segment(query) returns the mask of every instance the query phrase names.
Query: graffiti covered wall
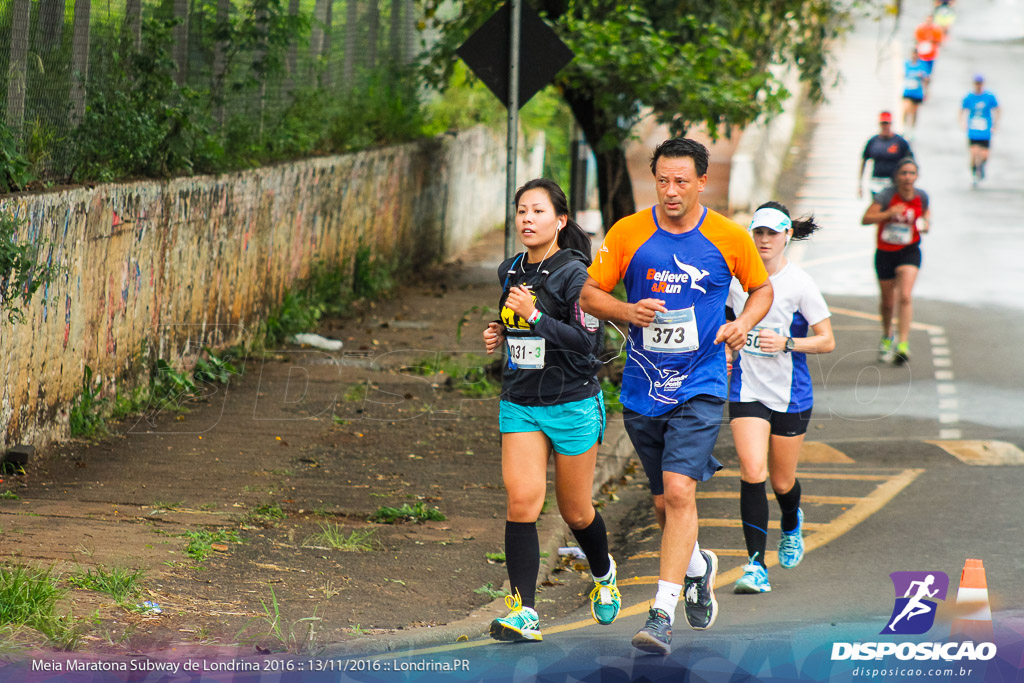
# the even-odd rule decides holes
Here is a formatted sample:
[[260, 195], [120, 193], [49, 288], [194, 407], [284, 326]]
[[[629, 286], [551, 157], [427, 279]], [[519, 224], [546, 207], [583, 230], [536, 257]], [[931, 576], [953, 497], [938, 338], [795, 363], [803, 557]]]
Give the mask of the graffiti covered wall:
[[463, 134], [348, 155], [309, 160], [221, 176], [106, 185], [41, 194], [14, 196], [0, 200], [0, 209], [26, 220], [19, 239], [46, 244], [40, 256], [65, 268], [55, 285], [34, 297], [22, 324], [0, 323], [0, 447], [19, 442], [41, 444], [67, 435], [68, 407], [81, 390], [86, 365], [108, 387], [135, 379], [145, 358], [159, 357], [183, 367], [204, 344], [216, 347], [244, 342], [292, 283], [306, 275], [317, 260], [352, 267], [356, 250], [364, 245], [372, 255], [412, 269], [456, 253], [481, 233], [504, 221], [504, 136], [480, 127]]

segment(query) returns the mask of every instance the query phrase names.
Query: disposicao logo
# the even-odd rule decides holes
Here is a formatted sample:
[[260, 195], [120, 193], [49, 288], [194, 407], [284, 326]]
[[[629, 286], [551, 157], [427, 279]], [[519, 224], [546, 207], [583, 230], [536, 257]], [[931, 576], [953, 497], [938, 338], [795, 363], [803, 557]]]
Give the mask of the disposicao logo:
[[[889, 574], [895, 589], [895, 598], [892, 612], [880, 634], [919, 635], [928, 632], [934, 624], [938, 601], [946, 600], [949, 583], [948, 575], [939, 571], [899, 571]], [[833, 642], [831, 660], [879, 660], [892, 655], [900, 660], [985, 661], [996, 656], [996, 646], [990, 642], [975, 643], [971, 641], [953, 642]]]
[[937, 601], [946, 599], [949, 583], [948, 577], [944, 572], [936, 571], [926, 572], [899, 571], [889, 574], [894, 585], [896, 598], [892, 613], [886, 627], [882, 629], [881, 634], [924, 634], [933, 627], [936, 611]]

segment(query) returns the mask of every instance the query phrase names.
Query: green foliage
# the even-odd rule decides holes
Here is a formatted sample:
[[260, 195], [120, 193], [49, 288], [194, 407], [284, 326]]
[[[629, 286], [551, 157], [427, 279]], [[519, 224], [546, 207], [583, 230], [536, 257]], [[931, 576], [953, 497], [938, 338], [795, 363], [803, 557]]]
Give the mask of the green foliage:
[[189, 540], [184, 552], [197, 562], [205, 560], [212, 550], [211, 545], [215, 543], [241, 543], [242, 541], [235, 531], [219, 529], [215, 531], [202, 530], [187, 532], [181, 535]]
[[105, 569], [102, 565], [93, 569], [81, 570], [66, 579], [67, 583], [73, 587], [100, 592], [111, 596], [119, 604], [138, 595], [141, 589], [140, 585], [145, 577], [145, 571], [122, 568]]
[[606, 377], [601, 378], [601, 388], [604, 398], [606, 414], [618, 414], [623, 412], [624, 408], [619, 398], [621, 387], [615, 384]]
[[197, 167], [204, 170], [212, 169], [209, 115], [203, 110], [203, 95], [175, 82], [177, 67], [172, 57], [174, 21], [151, 20], [145, 25], [143, 49], [138, 53], [125, 49], [110, 50], [105, 68], [96, 70], [88, 83], [89, 99], [75, 138], [73, 180], [108, 182], [119, 178], [140, 176], [162, 177], [191, 172]]
[[186, 374], [177, 371], [163, 358], [157, 359], [151, 380], [149, 392], [155, 407], [178, 409], [190, 398], [196, 394], [197, 386]]
[[247, 525], [270, 526], [274, 526], [276, 522], [286, 518], [286, 514], [278, 503], [271, 503], [258, 506], [246, 515], [244, 521]]
[[70, 615], [58, 615], [57, 604], [66, 596], [66, 591], [58, 586], [59, 577], [53, 573], [53, 568], [37, 569], [20, 566], [0, 567], [0, 626], [27, 626], [40, 632], [54, 645], [63, 649], [71, 649], [77, 645], [81, 634], [75, 621]]
[[[634, 125], [650, 111], [677, 136], [702, 122], [714, 137], [722, 127], [743, 126], [762, 114], [774, 114], [789, 95], [767, 67], [777, 64], [795, 64], [813, 96], [820, 95], [826, 72], [829, 42], [837, 35], [846, 16], [842, 4], [827, 0], [720, 0], [713, 2], [654, 0], [644, 3], [613, 3], [584, 0], [538, 0], [532, 3], [576, 56], [555, 78], [555, 84], [597, 154], [599, 172], [612, 173], [616, 163], [624, 164], [623, 145], [631, 136]], [[435, 87], [450, 86], [457, 62], [453, 51], [495, 11], [489, 0], [464, 0], [454, 13], [444, 0], [424, 0], [424, 12], [428, 26], [438, 37], [427, 52], [424, 75]], [[611, 196], [625, 180], [600, 188], [603, 203], [611, 204]]]
[[49, 285], [54, 283], [61, 272], [61, 268], [49, 262], [49, 256], [46, 263], [37, 263], [38, 256], [45, 250], [52, 252], [45, 241], [33, 243], [19, 239], [19, 234], [27, 230], [27, 222], [4, 212], [0, 212], [0, 323], [5, 316], [9, 323], [20, 323], [26, 319], [22, 308], [29, 305], [34, 295], [42, 288], [46, 289]]
[[406, 502], [399, 508], [380, 506], [370, 517], [368, 521], [383, 524], [394, 524], [407, 521], [417, 523], [421, 523], [425, 521], [443, 521], [447, 518], [436, 508], [426, 508], [423, 502], [419, 502], [410, 507]]
[[345, 535], [342, 525], [331, 523], [319, 523], [320, 532], [312, 535], [303, 542], [303, 546], [310, 546], [325, 547], [337, 550], [353, 552], [363, 552], [373, 550], [375, 529], [353, 530]]
[[[270, 588], [271, 598], [269, 602], [260, 597], [260, 603], [264, 613], [259, 619], [264, 622], [266, 629], [258, 638], [270, 638], [276, 641], [288, 652], [294, 654], [316, 654], [317, 648], [316, 625], [324, 619], [316, 615], [319, 609], [315, 608], [311, 616], [299, 619], [286, 626], [283, 620], [278, 600], [272, 586]], [[237, 635], [241, 636], [248, 629], [244, 629]], [[253, 640], [252, 636], [247, 640]]]
[[101, 384], [98, 380], [93, 384], [93, 371], [89, 365], [85, 366], [81, 392], [72, 405], [69, 414], [69, 422], [70, 432], [73, 437], [92, 438], [107, 432], [103, 413], [107, 400], [100, 397]]
[[486, 595], [492, 600], [505, 597], [508, 593], [503, 590], [494, 588], [490, 581], [479, 588], [473, 590], [474, 593]]
[[415, 374], [435, 377], [438, 383], [446, 381], [444, 377], [451, 378], [454, 387], [464, 395], [480, 398], [491, 397], [499, 394], [501, 389], [500, 382], [492, 381], [487, 371], [487, 367], [491, 362], [476, 354], [465, 354], [449, 355], [437, 352], [437, 354], [423, 358], [405, 369]]
[[31, 163], [23, 154], [16, 138], [11, 130], [4, 122], [0, 120], [0, 192], [4, 193], [22, 190], [34, 179], [31, 169]]
[[118, 390], [115, 394], [112, 407], [109, 415], [110, 419], [117, 421], [133, 415], [137, 415], [143, 413], [148, 407], [150, 403], [150, 399], [149, 392], [147, 387], [134, 387], [128, 395], [121, 394]]
[[506, 556], [505, 552], [499, 552], [495, 553], [485, 553], [486, 558], [494, 562], [504, 563], [506, 560]]
[[21, 498], [12, 491], [6, 490], [0, 493], [0, 500], [17, 500]]
[[230, 362], [231, 353], [220, 356], [208, 347], [204, 347], [205, 358], [198, 358], [193, 370], [194, 382], [227, 384], [231, 376], [240, 374], [238, 369]]

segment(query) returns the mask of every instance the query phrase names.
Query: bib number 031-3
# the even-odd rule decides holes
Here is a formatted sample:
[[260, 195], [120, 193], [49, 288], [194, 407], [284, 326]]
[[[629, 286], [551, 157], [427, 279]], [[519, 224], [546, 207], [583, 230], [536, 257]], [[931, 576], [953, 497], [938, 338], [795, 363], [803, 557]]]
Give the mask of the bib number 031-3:
[[506, 338], [510, 360], [520, 369], [540, 369], [544, 368], [545, 346], [545, 339], [538, 336]]
[[678, 353], [694, 351], [699, 348], [699, 338], [694, 308], [690, 307], [686, 309], [657, 313], [653, 322], [647, 327], [643, 328], [643, 346], [645, 350], [667, 353]]

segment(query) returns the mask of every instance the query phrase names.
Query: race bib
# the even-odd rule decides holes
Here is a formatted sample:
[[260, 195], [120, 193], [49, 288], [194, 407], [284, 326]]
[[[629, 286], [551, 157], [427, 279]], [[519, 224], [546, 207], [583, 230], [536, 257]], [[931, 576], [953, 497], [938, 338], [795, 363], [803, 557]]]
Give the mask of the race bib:
[[772, 327], [758, 326], [748, 332], [745, 345], [742, 350], [744, 354], [757, 357], [771, 358], [779, 355], [779, 352], [768, 352], [761, 350], [760, 345], [759, 332], [764, 329], [769, 329], [782, 336], [783, 332], [782, 327]]
[[912, 239], [912, 226], [908, 224], [898, 223], [887, 223], [884, 227], [881, 234], [881, 240], [889, 244], [898, 245], [907, 245], [911, 243]]
[[972, 116], [969, 120], [969, 129], [976, 131], [987, 131], [989, 128], [989, 122], [985, 117], [979, 116]]
[[907, 77], [904, 81], [904, 90], [912, 91], [921, 89], [921, 83], [919, 79], [912, 77]]
[[919, 54], [923, 56], [931, 53], [934, 48], [934, 44], [930, 41], [925, 40], [918, 43], [917, 49]]
[[545, 348], [545, 339], [537, 336], [529, 337], [506, 337], [510, 361], [520, 369], [540, 369], [544, 368]]
[[694, 307], [656, 314], [654, 322], [647, 327], [643, 328], [643, 346], [645, 350], [667, 353], [680, 353], [693, 351], [699, 349], [699, 339]]

